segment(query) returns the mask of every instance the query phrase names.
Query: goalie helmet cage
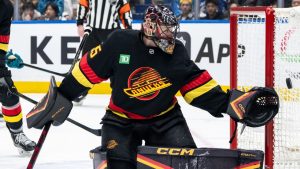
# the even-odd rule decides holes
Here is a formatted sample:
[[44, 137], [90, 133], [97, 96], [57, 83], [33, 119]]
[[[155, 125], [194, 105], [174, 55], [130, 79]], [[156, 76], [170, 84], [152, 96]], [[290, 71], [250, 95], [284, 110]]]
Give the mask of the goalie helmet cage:
[[[299, 121], [300, 117], [300, 38], [300, 7], [290, 8], [252, 7], [236, 7], [231, 10], [230, 19], [230, 87], [246, 91], [255, 86], [260, 86], [273, 87], [279, 95], [280, 103], [280, 107], [279, 112], [273, 120], [264, 127], [254, 128], [247, 127], [241, 136], [240, 131], [243, 125], [238, 125], [237, 135], [230, 147], [233, 149], [239, 148], [264, 150], [265, 154], [265, 169], [300, 169], [300, 125]], [[230, 123], [230, 134], [232, 135], [236, 124], [232, 120]]]

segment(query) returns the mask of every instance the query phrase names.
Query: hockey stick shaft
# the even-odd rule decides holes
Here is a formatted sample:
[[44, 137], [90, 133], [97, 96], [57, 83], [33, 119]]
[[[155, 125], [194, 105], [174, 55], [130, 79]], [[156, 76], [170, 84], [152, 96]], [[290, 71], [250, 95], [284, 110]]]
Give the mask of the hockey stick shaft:
[[68, 72], [66, 73], [61, 73], [50, 70], [36, 66], [26, 63], [21, 63], [21, 65], [35, 69], [49, 73], [63, 77], [67, 76], [71, 72], [74, 67], [76, 63], [79, 59], [79, 57], [85, 43], [90, 32], [91, 31], [86, 31], [86, 33], [84, 35], [82, 40], [76, 53], [71, 66]]
[[67, 74], [70, 74], [74, 67], [76, 63], [79, 59], [80, 54], [87, 39], [91, 31], [90, 29], [87, 29], [86, 28], [85, 33], [82, 40], [76, 53], [72, 64]]
[[27, 166], [27, 169], [33, 169], [34, 166], [41, 149], [45, 140], [49, 130], [51, 126], [51, 122], [50, 122], [48, 123], [47, 123], [44, 127], [37, 144], [32, 155], [30, 160]]
[[81, 124], [81, 123], [78, 122], [70, 118], [67, 118], [67, 122], [68, 121], [73, 124], [91, 133], [97, 136], [101, 136], [101, 129], [93, 129]]
[[24, 66], [39, 70], [49, 73], [60, 76], [64, 77], [69, 73], [60, 73], [46, 69], [39, 67], [31, 65], [26, 63], [22, 63], [23, 66], [24, 64]]
[[[97, 136], [101, 136], [101, 129], [93, 129], [86, 126], [70, 118], [67, 118], [66, 120], [75, 125], [93, 134]], [[15, 92], [10, 91], [11, 93], [20, 97], [34, 104], [37, 104], [38, 102], [34, 100], [29, 97], [18, 92], [17, 93]]]

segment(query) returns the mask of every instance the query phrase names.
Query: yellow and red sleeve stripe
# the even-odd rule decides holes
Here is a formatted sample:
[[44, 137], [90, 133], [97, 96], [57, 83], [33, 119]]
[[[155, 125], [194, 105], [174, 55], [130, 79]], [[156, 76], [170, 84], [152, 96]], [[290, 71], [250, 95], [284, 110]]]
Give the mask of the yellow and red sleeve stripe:
[[7, 122], [13, 123], [18, 122], [22, 119], [22, 109], [20, 103], [16, 104], [15, 106], [9, 107], [2, 106], [2, 111], [4, 120]]
[[105, 80], [107, 80], [98, 76], [97, 75], [89, 65], [87, 61], [87, 52], [82, 58], [79, 63], [76, 63], [76, 64], [73, 70], [72, 69], [72, 74], [75, 79], [83, 86], [85, 87], [92, 88], [94, 85], [95, 84], [99, 83]]
[[88, 8], [89, 6], [89, 1], [87, 0], [80, 0], [79, 3], [81, 5]]
[[204, 94], [208, 92], [218, 85], [218, 84], [210, 75], [207, 71], [204, 71], [204, 72], [187, 84], [183, 86], [180, 90], [180, 91], [187, 103], [191, 103], [195, 98], [199, 97]]
[[178, 102], [176, 98], [177, 97], [174, 97], [172, 105], [165, 110], [161, 112], [148, 116], [142, 116], [135, 113], [130, 112], [125, 110], [122, 108], [118, 106], [113, 103], [112, 99], [110, 99], [110, 102], [108, 108], [115, 114], [121, 117], [129, 119], [142, 120], [148, 119], [152, 119], [152, 118], [160, 116], [167, 113], [174, 108], [177, 102]]
[[2, 50], [6, 52], [8, 49], [8, 45], [10, 37], [9, 35], [0, 35], [0, 50]]
[[129, 27], [128, 26], [125, 21], [124, 15], [126, 14], [124, 13], [130, 12], [130, 7], [129, 3], [124, 4], [120, 9], [119, 12], [120, 19], [125, 28]]

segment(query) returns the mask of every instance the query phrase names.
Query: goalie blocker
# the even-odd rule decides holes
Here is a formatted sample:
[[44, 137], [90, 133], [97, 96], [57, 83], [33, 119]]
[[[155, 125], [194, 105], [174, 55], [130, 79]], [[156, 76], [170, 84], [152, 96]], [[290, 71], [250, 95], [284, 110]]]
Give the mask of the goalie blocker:
[[72, 102], [67, 99], [57, 91], [57, 88], [55, 80], [53, 76], [52, 76], [50, 81], [50, 85], [48, 93], [44, 96], [40, 102], [36, 104], [36, 105], [26, 116], [28, 128], [31, 128], [42, 129], [46, 123], [50, 122], [55, 126], [57, 126], [63, 123], [67, 118], [72, 108], [73, 107]]
[[279, 99], [278, 95], [274, 89], [263, 87], [254, 87], [247, 92], [243, 92], [235, 89], [230, 91], [230, 101], [227, 110], [227, 114], [237, 122], [243, 123], [247, 126], [254, 127], [259, 127], [267, 124], [271, 120], [273, 119], [278, 112], [279, 108]]

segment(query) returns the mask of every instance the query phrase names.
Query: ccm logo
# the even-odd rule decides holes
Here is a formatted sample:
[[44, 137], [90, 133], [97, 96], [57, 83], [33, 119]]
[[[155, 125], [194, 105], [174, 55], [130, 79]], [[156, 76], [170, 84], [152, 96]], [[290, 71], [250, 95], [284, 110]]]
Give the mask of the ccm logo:
[[244, 112], [242, 113], [245, 113], [245, 109], [242, 104], [238, 104], [239, 108]]
[[157, 150], [157, 154], [172, 155], [193, 155], [194, 153], [194, 149], [188, 149], [172, 148], [158, 148]]

